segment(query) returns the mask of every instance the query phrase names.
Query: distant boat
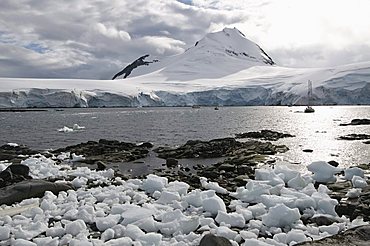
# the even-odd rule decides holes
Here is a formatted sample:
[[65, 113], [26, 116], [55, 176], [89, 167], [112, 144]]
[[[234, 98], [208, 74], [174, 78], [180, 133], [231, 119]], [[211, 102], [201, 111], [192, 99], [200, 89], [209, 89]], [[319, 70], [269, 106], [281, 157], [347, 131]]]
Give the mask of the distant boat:
[[309, 79], [308, 81], [308, 85], [307, 100], [307, 106], [304, 111], [304, 113], [312, 113], [316, 111], [310, 106], [312, 94], [312, 83]]
[[192, 108], [195, 109], [199, 109], [201, 107], [198, 105], [192, 105]]
[[219, 110], [219, 108], [217, 106], [213, 109], [215, 110]]

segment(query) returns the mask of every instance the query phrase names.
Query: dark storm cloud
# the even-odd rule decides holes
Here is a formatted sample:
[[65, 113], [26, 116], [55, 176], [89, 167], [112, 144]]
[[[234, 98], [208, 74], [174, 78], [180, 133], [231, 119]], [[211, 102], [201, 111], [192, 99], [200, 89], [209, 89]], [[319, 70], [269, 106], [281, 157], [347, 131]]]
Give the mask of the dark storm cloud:
[[173, 0], [101, 1], [96, 0], [62, 1], [30, 0], [17, 1], [7, 0], [1, 0], [0, 5], [2, 12], [0, 19], [0, 39], [1, 46], [0, 77], [52, 77], [97, 78], [110, 78], [112, 73], [139, 56], [147, 53], [155, 55], [172, 55], [182, 52], [209, 31], [211, 26], [217, 24], [221, 26], [239, 22], [246, 17], [239, 13], [231, 15], [226, 12], [190, 6]]

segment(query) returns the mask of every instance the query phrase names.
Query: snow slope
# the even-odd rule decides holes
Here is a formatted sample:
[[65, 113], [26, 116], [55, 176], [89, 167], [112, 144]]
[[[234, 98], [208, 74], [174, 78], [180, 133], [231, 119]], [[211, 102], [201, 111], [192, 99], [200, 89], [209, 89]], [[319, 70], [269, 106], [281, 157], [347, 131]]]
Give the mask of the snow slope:
[[313, 80], [313, 104], [317, 105], [328, 104], [370, 104], [370, 61], [362, 63], [326, 68], [289, 68], [277, 66], [273, 61], [258, 45], [247, 39], [236, 29], [225, 28], [222, 32], [208, 34], [194, 46], [182, 54], [166, 58], [146, 66], [140, 66], [133, 70], [129, 77], [123, 80], [34, 79], [0, 78], [0, 107], [107, 107], [126, 106], [130, 107], [145, 106], [179, 106], [202, 105], [301, 105], [307, 102], [307, 80]]

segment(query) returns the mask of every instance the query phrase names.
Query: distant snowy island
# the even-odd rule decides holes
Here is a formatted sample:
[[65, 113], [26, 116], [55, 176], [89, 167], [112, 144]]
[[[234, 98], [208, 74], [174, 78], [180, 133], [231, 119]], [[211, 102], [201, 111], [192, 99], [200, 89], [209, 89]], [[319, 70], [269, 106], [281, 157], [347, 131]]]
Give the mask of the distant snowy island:
[[[219, 32], [208, 34], [202, 39], [182, 54], [164, 58], [152, 58], [146, 55], [137, 59], [142, 66], [128, 66], [118, 74], [116, 80], [49, 79], [0, 78], [0, 107], [4, 108], [15, 107], [129, 107], [152, 106], [182, 106], [203, 105], [207, 106], [262, 105], [305, 105], [307, 101], [307, 80], [313, 80], [313, 96], [312, 101], [314, 105], [370, 105], [370, 61], [366, 62], [341, 66], [324, 68], [289, 68], [276, 65], [272, 59], [260, 46], [249, 40], [237, 29], [226, 28]], [[123, 81], [120, 76], [127, 77]]]

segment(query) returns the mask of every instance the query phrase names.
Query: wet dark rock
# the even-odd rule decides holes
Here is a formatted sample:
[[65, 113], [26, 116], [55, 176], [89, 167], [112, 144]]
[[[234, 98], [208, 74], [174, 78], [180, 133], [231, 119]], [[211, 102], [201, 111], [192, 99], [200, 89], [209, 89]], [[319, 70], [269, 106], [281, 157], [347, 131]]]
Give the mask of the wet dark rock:
[[339, 163], [335, 161], [329, 161], [328, 164], [332, 165], [330, 166], [338, 167], [339, 165]]
[[320, 216], [316, 217], [310, 218], [308, 223], [314, 223], [318, 226], [324, 226], [322, 225], [326, 226], [330, 225], [336, 222], [338, 222], [335, 218], [331, 217], [323, 216]]
[[314, 151], [311, 149], [303, 149], [302, 151], [304, 152], [311, 153]]
[[23, 181], [1, 188], [0, 189], [0, 205], [3, 204], [10, 205], [17, 202], [20, 202], [25, 199], [37, 197], [42, 197], [46, 191], [50, 191], [56, 194], [61, 191], [65, 191], [73, 188], [69, 185], [60, 183], [55, 183], [43, 180], [34, 180], [30, 179], [32, 180], [27, 180]]
[[199, 246], [230, 246], [232, 245], [230, 241], [227, 238], [213, 235], [212, 234], [208, 234], [204, 236], [203, 237], [200, 242]]
[[349, 123], [341, 123], [340, 126], [356, 125], [370, 125], [370, 119], [354, 119]]
[[0, 172], [0, 188], [19, 182], [30, 179], [32, 179], [29, 175], [29, 167], [21, 164], [13, 164], [9, 166], [4, 170], [5, 171]]
[[337, 139], [342, 140], [365, 140], [370, 139], [370, 135], [366, 134], [347, 134], [349, 135], [341, 136]]
[[281, 138], [295, 137], [294, 135], [283, 133], [278, 132], [270, 130], [260, 130], [262, 131], [254, 132], [248, 132], [244, 133], [236, 134], [236, 138], [252, 138], [265, 140], [272, 141], [276, 141]]
[[332, 236], [319, 240], [310, 242], [306, 242], [297, 244], [295, 245], [316, 246], [334, 246], [332, 245], [339, 246], [362, 246], [369, 245], [370, 235], [370, 225], [366, 225], [357, 227], [348, 230], [339, 234]]
[[97, 170], [100, 171], [104, 170], [108, 167], [107, 166], [104, 162], [100, 161], [99, 161], [95, 164], [97, 164]]
[[219, 170], [230, 171], [234, 171], [235, 167], [236, 168], [235, 166], [230, 164], [224, 163], [225, 164], [221, 164], [218, 168]]
[[166, 161], [166, 166], [170, 168], [175, 167], [178, 165], [178, 160], [177, 160], [173, 158], [167, 158]]
[[348, 198], [344, 195], [353, 187], [350, 181], [346, 181], [344, 182], [339, 182], [332, 184], [328, 184], [328, 188], [333, 191], [330, 195], [332, 198], [337, 199], [339, 203], [335, 209], [338, 215], [340, 216], [344, 215], [352, 220], [359, 216], [363, 217], [364, 221], [370, 221], [370, 186], [363, 188], [359, 198]]
[[7, 144], [5, 145], [0, 146], [0, 161], [4, 161], [7, 160], [12, 163], [20, 163], [20, 161], [26, 159], [25, 155], [26, 156], [33, 155], [39, 153], [39, 151], [32, 150], [26, 146], [20, 146], [22, 145], [16, 146], [14, 146], [8, 145]]
[[158, 153], [158, 157], [166, 159], [169, 158], [179, 158], [177, 159], [186, 158], [212, 158], [225, 156], [230, 149], [242, 144], [233, 138], [225, 138], [223, 139], [216, 139], [209, 141], [194, 140], [190, 140], [185, 144], [177, 148], [160, 147], [153, 150]]
[[175, 158], [179, 159], [184, 158], [206, 158], [229, 157], [233, 157], [246, 158], [239, 161], [244, 163], [246, 159], [250, 159], [254, 158], [256, 154], [263, 155], [273, 155], [280, 152], [280, 153], [285, 152], [289, 149], [283, 145], [274, 145], [269, 142], [262, 142], [253, 140], [245, 142], [241, 142], [237, 141], [233, 138], [225, 138], [221, 139], [216, 139], [208, 141], [192, 140], [189, 141], [185, 144], [177, 148], [160, 147], [154, 150], [158, 155], [159, 158]]
[[110, 163], [124, 162], [128, 162], [143, 158], [147, 156], [149, 152], [149, 148], [153, 145], [149, 143], [138, 145], [134, 143], [122, 142], [116, 140], [112, 140], [100, 139], [98, 142], [94, 141], [88, 141], [88, 142], [70, 146], [53, 151], [53, 153], [68, 152], [74, 153], [78, 155], [83, 155], [86, 159], [79, 161], [89, 164], [93, 164], [99, 161]]

